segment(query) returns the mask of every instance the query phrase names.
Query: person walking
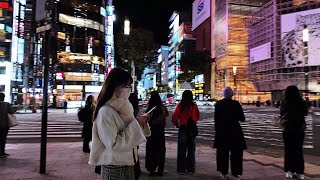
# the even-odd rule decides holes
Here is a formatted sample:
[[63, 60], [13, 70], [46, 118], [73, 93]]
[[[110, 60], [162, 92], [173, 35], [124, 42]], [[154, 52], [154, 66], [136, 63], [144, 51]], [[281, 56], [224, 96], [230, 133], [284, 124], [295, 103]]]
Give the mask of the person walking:
[[197, 106], [193, 101], [193, 93], [189, 90], [185, 90], [182, 95], [181, 102], [177, 106], [173, 114], [172, 118], [172, 122], [175, 126], [179, 128], [178, 137], [177, 160], [177, 173], [182, 175], [186, 173], [193, 174], [195, 171], [195, 152], [196, 146], [195, 141], [195, 137], [189, 135], [187, 126], [188, 124], [188, 120], [191, 118], [196, 124], [200, 117], [199, 110]]
[[292, 178], [295, 173], [298, 179], [304, 179], [304, 167], [303, 146], [305, 135], [306, 124], [305, 117], [308, 113], [308, 107], [307, 103], [305, 103], [300, 95], [298, 88], [295, 86], [288, 86], [285, 91], [284, 99], [280, 107], [280, 114], [282, 118], [283, 131], [284, 149], [285, 153], [284, 160], [284, 166], [285, 176], [288, 178]]
[[[166, 118], [168, 115], [168, 110], [163, 104], [160, 97], [159, 93], [157, 91], [153, 91], [149, 94], [151, 94], [146, 111], [147, 112], [153, 108], [153, 107], [157, 107], [156, 108], [152, 113], [149, 122], [149, 124], [151, 128], [151, 136], [147, 138], [146, 149], [146, 162], [145, 166], [150, 176], [154, 176], [156, 174], [160, 176], [163, 176], [164, 167], [165, 163], [165, 155], [166, 151], [165, 142], [165, 132]], [[157, 172], [155, 174], [155, 172], [157, 168]]]
[[9, 130], [8, 113], [13, 115], [14, 111], [10, 104], [4, 101], [5, 96], [4, 93], [0, 93], [0, 157], [5, 157], [10, 155], [6, 153], [5, 149], [6, 141]]
[[95, 107], [93, 103], [94, 101], [94, 97], [91, 95], [89, 95], [86, 100], [86, 103], [84, 107], [79, 110], [78, 115], [79, 121], [83, 122], [82, 134], [83, 142], [83, 152], [87, 153], [91, 153], [90, 152], [89, 144], [92, 139], [92, 118]]
[[146, 128], [148, 122], [149, 116], [142, 113], [135, 118], [132, 106], [128, 99], [130, 92], [131, 84], [133, 80], [129, 73], [125, 70], [121, 68], [114, 68], [109, 73], [98, 97], [97, 104], [93, 117], [92, 142], [92, 146], [89, 159], [89, 164], [95, 166], [101, 165], [101, 175], [103, 180], [135, 180], [134, 165], [138, 155], [137, 148], [138, 145], [146, 141], [146, 136], [150, 136], [150, 129]]
[[215, 129], [214, 148], [216, 148], [216, 155], [217, 169], [221, 174], [221, 179], [227, 179], [228, 170], [229, 164], [229, 154], [230, 152], [231, 169], [231, 173], [236, 179], [240, 179], [243, 172], [243, 150], [247, 148], [242, 129], [240, 125], [239, 121], [244, 122], [245, 118], [242, 107], [238, 101], [232, 100], [233, 90], [229, 86], [225, 86], [223, 93], [224, 99], [218, 101], [215, 106], [214, 120], [215, 124]]

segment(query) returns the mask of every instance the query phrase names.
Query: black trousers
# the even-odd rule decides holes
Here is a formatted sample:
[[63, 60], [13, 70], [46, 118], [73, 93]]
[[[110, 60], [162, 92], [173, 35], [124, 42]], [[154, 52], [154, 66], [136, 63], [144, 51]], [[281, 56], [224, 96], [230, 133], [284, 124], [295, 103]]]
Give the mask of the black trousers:
[[89, 145], [90, 142], [92, 138], [90, 137], [84, 137], [83, 140], [83, 151], [89, 151], [90, 150]]
[[289, 171], [294, 172], [298, 174], [303, 174], [304, 172], [304, 165], [303, 148], [303, 144], [305, 136], [305, 134], [303, 131], [299, 132], [292, 132], [284, 131], [283, 134], [285, 152], [284, 163], [284, 170], [285, 172]]
[[5, 153], [5, 149], [6, 141], [9, 129], [10, 128], [0, 128], [0, 152], [1, 154]]
[[165, 158], [166, 151], [165, 142], [164, 127], [160, 126], [151, 126], [151, 132], [152, 132], [151, 136], [147, 138], [146, 151], [146, 167], [149, 172], [154, 172], [158, 167], [158, 172], [164, 172]]
[[243, 169], [243, 150], [238, 148], [237, 149], [221, 148], [217, 148], [216, 155], [217, 167], [217, 171], [218, 171], [225, 175], [228, 174], [229, 160], [229, 154], [230, 152], [231, 170], [231, 174], [234, 176], [242, 175]]

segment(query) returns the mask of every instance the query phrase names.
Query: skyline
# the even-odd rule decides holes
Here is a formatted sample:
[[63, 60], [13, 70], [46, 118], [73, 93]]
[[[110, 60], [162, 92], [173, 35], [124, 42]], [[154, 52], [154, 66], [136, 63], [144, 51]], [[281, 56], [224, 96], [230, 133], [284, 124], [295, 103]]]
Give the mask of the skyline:
[[167, 45], [168, 41], [169, 27], [169, 19], [173, 12], [186, 9], [190, 9], [190, 13], [192, 13], [191, 9], [193, 0], [174, 0], [154, 1], [142, 0], [136, 1], [123, 0], [114, 2], [116, 19], [115, 26], [115, 32], [120, 31], [123, 23], [124, 17], [128, 17], [130, 19], [132, 26], [137, 27], [141, 27], [148, 30], [153, 31], [154, 35], [155, 42], [161, 45]]

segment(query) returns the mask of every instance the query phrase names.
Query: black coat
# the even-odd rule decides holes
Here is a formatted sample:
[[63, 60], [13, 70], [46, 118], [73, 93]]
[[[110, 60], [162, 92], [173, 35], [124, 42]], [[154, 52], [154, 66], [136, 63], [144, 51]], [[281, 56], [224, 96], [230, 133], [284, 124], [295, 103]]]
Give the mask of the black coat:
[[[92, 120], [93, 114], [95, 107], [91, 104], [86, 104], [81, 111], [83, 111], [86, 113], [81, 113], [81, 118], [83, 121], [82, 137], [91, 139], [92, 135], [92, 127], [93, 125]], [[79, 118], [80, 120], [80, 117]]]
[[243, 111], [243, 110], [239, 102], [231, 99], [226, 99], [226, 98], [217, 102], [215, 106], [215, 112], [214, 116], [215, 126], [215, 132], [214, 147], [217, 148], [229, 148], [227, 149], [236, 148], [245, 149], [247, 148], [242, 129], [239, 123], [239, 121], [243, 122], [245, 121], [245, 117]]
[[282, 117], [282, 124], [284, 128], [283, 130], [286, 131], [290, 131], [295, 132], [300, 131], [304, 131], [306, 127], [305, 116], [307, 116], [308, 112], [308, 107], [307, 103], [301, 100], [301, 101], [288, 102], [287, 100], [284, 100], [281, 105], [280, 110], [280, 114]]
[[0, 128], [8, 128], [9, 124], [8, 123], [8, 113], [13, 114], [14, 112], [14, 111], [10, 104], [6, 102], [0, 101]]

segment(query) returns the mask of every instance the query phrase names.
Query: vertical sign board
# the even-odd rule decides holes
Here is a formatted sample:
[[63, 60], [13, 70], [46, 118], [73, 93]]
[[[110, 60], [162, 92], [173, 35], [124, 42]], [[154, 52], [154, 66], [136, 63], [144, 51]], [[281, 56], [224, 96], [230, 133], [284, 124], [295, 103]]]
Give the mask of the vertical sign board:
[[45, 8], [46, 0], [36, 0], [36, 12], [35, 19], [36, 21], [40, 21], [46, 18], [46, 12]]

